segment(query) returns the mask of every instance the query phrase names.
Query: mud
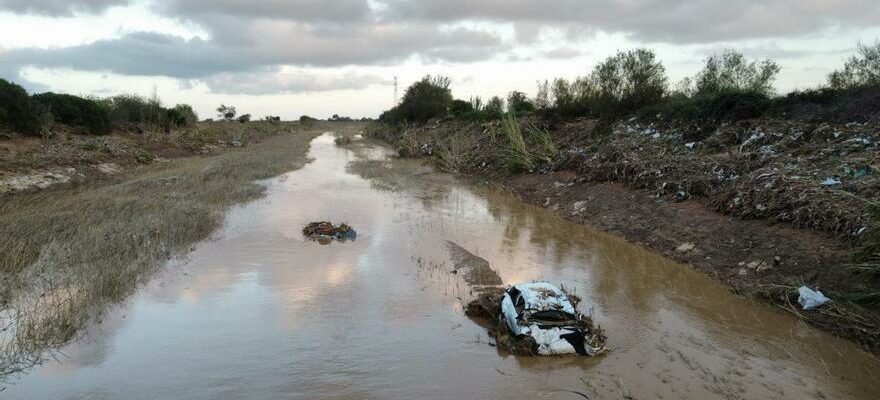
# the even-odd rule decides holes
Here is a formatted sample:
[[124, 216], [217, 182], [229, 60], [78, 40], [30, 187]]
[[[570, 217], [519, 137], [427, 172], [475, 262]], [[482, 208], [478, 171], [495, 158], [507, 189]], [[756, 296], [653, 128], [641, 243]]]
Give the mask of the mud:
[[[415, 161], [389, 159], [393, 151], [357, 140], [345, 147], [334, 146], [332, 134], [313, 140], [309, 166], [267, 181], [267, 197], [231, 211], [220, 234], [196, 247], [188, 258], [178, 260], [74, 344], [60, 350], [58, 358], [7, 386], [3, 399], [151, 398], [180, 399], [299, 398], [573, 398], [579, 394], [592, 398], [759, 399], [797, 398], [873, 399], [880, 390], [880, 362], [851, 343], [815, 329], [792, 316], [738, 295], [698, 271], [589, 227], [563, 220], [551, 211], [525, 203], [509, 193], [462, 184]], [[566, 286], [566, 290], [581, 297], [580, 311], [591, 315], [605, 329], [612, 352], [603, 357], [551, 359], [513, 356], [492, 345], [483, 328], [464, 316], [465, 305], [479, 293], [467, 280], [466, 269], [481, 270], [477, 258], [487, 261], [504, 285], [539, 279]], [[361, 231], [357, 241], [323, 246], [304, 238], [299, 229], [311, 220], [345, 220]]]

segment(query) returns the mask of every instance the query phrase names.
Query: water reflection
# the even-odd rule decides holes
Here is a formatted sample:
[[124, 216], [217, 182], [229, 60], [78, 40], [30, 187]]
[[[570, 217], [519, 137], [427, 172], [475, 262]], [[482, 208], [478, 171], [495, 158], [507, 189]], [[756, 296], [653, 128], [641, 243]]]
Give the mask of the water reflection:
[[[178, 399], [299, 398], [563, 398], [558, 390], [576, 390], [597, 398], [791, 398], [872, 398], [880, 389], [878, 363], [850, 344], [814, 330], [787, 316], [732, 294], [699, 273], [610, 236], [565, 221], [501, 192], [466, 186], [415, 161], [389, 159], [390, 150], [362, 141], [344, 149], [333, 145], [331, 134], [313, 141], [311, 165], [267, 182], [270, 194], [263, 200], [232, 210], [221, 233], [166, 270], [82, 340], [68, 347], [58, 362], [50, 362], [7, 389], [3, 398], [151, 398]], [[584, 312], [589, 308], [608, 333], [613, 353], [596, 359], [520, 358], [498, 353], [482, 329], [463, 316], [462, 305], [475, 290], [464, 274], [450, 273], [457, 265], [486, 266], [492, 269], [492, 282], [513, 283], [537, 279], [565, 284], [583, 298]], [[358, 241], [321, 245], [301, 237], [300, 227], [313, 220], [345, 221], [359, 231]]]

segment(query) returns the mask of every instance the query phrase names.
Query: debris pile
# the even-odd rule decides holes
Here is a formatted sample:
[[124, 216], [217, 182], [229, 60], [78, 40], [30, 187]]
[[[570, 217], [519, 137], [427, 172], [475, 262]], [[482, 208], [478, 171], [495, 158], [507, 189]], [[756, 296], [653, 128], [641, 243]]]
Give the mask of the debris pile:
[[592, 317], [581, 314], [575, 308], [580, 299], [546, 282], [533, 282], [513, 286], [507, 289], [496, 288], [485, 290], [482, 295], [468, 304], [465, 311], [467, 315], [485, 327], [490, 335], [494, 338], [498, 347], [517, 355], [539, 356], [568, 355], [597, 356], [607, 352], [606, 337], [603, 330], [594, 324]]
[[304, 235], [310, 238], [317, 239], [355, 240], [357, 234], [355, 230], [345, 223], [342, 223], [338, 226], [334, 226], [330, 221], [321, 221], [319, 222], [312, 222], [305, 226], [302, 231]]

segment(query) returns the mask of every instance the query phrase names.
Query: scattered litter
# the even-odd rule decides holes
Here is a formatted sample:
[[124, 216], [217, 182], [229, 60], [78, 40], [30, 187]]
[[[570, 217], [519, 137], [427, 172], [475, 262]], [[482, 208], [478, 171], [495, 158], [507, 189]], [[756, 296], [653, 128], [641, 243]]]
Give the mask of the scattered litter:
[[334, 226], [331, 222], [325, 221], [309, 223], [306, 227], [303, 228], [303, 234], [309, 238], [320, 239], [355, 240], [357, 235], [356, 231], [346, 224], [342, 223], [338, 226]]
[[677, 252], [687, 252], [691, 251], [695, 249], [695, 244], [691, 243], [684, 243], [679, 246], [676, 249]]
[[690, 142], [685, 144], [685, 147], [692, 150], [696, 144], [696, 142]]
[[821, 184], [822, 185], [827, 187], [841, 185], [842, 181], [836, 178], [829, 177], [822, 181]]
[[798, 289], [799, 295], [798, 302], [804, 310], [810, 310], [823, 305], [831, 301], [831, 300], [826, 297], [818, 290], [814, 291], [806, 286], [802, 286]]

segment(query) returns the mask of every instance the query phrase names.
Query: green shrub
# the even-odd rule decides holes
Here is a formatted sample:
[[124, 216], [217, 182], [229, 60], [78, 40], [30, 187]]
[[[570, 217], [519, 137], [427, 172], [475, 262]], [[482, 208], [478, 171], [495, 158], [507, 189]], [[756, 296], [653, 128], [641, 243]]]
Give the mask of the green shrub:
[[502, 121], [502, 129], [507, 139], [507, 145], [502, 151], [503, 162], [509, 171], [514, 172], [531, 171], [540, 164], [550, 162], [557, 155], [557, 149], [548, 131], [530, 124], [526, 125], [525, 132], [512, 114], [507, 114]]
[[433, 77], [429, 75], [408, 87], [400, 104], [380, 115], [380, 121], [393, 123], [406, 121], [411, 122], [425, 122], [433, 118], [446, 117], [453, 100], [449, 87], [451, 82], [448, 77], [439, 76]]
[[193, 126], [198, 120], [198, 116], [191, 106], [186, 104], [178, 104], [173, 108], [166, 110], [166, 118], [169, 124], [174, 127], [180, 127]]
[[623, 52], [619, 52], [597, 65], [590, 76], [595, 93], [595, 97], [591, 101], [593, 108], [599, 115], [610, 119], [633, 112], [643, 107], [658, 103], [663, 99], [667, 89], [667, 78], [665, 74], [665, 69], [652, 50], [641, 48]]
[[878, 40], [872, 45], [867, 45], [859, 42], [857, 54], [847, 59], [842, 70], [836, 70], [828, 75], [828, 83], [831, 88], [838, 89], [842, 89], [873, 85], [880, 85], [880, 40]]
[[772, 84], [781, 68], [773, 61], [768, 59], [758, 61], [746, 59], [743, 54], [735, 50], [727, 49], [706, 59], [706, 63], [704, 67], [697, 75], [694, 81], [696, 95], [709, 95], [725, 93], [752, 92], [766, 96], [774, 94]]
[[466, 101], [457, 99], [453, 100], [449, 108], [449, 112], [452, 117], [459, 118], [463, 118], [470, 115], [474, 112], [474, 108], [471, 102]]
[[71, 95], [48, 92], [32, 96], [33, 101], [42, 105], [52, 114], [54, 121], [74, 127], [84, 128], [91, 134], [108, 134], [111, 130], [111, 126], [109, 109], [106, 103]]
[[501, 98], [497, 96], [493, 96], [486, 104], [483, 108], [483, 115], [488, 119], [497, 119], [501, 118], [504, 114], [504, 102]]
[[0, 79], [0, 128], [8, 129], [22, 134], [35, 135], [40, 134], [44, 124], [44, 117], [45, 111], [39, 104], [35, 104], [28, 95], [24, 88], [16, 84]]
[[700, 94], [690, 97], [679, 94], [668, 97], [664, 102], [643, 108], [637, 111], [637, 115], [644, 118], [649, 118], [659, 114], [665, 118], [672, 119], [717, 120], [734, 121], [761, 117], [771, 104], [771, 99], [763, 94], [751, 91], [726, 91], [721, 93], [707, 94]]
[[507, 101], [508, 112], [513, 113], [516, 115], [521, 115], [533, 112], [535, 110], [535, 106], [525, 93], [518, 91], [512, 91], [508, 94]]
[[251, 118], [251, 114], [243, 114], [237, 118], [237, 121], [241, 123], [245, 123], [250, 122]]

